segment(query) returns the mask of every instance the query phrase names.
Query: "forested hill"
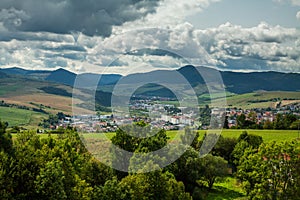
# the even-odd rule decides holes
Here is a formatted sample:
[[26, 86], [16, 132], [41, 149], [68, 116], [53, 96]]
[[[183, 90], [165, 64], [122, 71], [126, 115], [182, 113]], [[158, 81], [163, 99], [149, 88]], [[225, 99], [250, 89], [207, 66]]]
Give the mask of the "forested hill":
[[[300, 74], [295, 73], [265, 72], [252, 72], [246, 73], [240, 72], [220, 71], [224, 83], [227, 91], [238, 94], [247, 93], [260, 90], [273, 91], [300, 91]], [[32, 70], [27, 70], [20, 68], [10, 68], [6, 69], [0, 69], [0, 78], [6, 77], [5, 74], [23, 76], [41, 79], [52, 82], [73, 86], [77, 75], [64, 69], [60, 69], [52, 71]], [[216, 71], [213, 69], [202, 67], [196, 67], [189, 65], [176, 70], [180, 73], [190, 82], [193, 87], [195, 87], [200, 84], [205, 84], [204, 80], [198, 72], [197, 68], [201, 70], [212, 71]], [[117, 74], [107, 74], [103, 75], [88, 73], [79, 75], [88, 83], [91, 80], [97, 80], [101, 75], [100, 85], [115, 85], [122, 76]], [[144, 78], [142, 78], [141, 74], [132, 74], [129, 75], [131, 79], [137, 82]], [[161, 70], [159, 71], [149, 72], [145, 74], [162, 74], [159, 72], [163, 72], [165, 76], [172, 72], [165, 70], [166, 71]], [[161, 88], [159, 88], [159, 93], [161, 93]]]
[[[300, 74], [294, 73], [289, 73], [271, 72], [273, 71], [267, 72], [250, 72], [248, 73], [238, 72], [220, 71], [224, 83], [226, 87], [227, 91], [238, 94], [247, 93], [259, 90], [274, 91], [300, 91]], [[186, 66], [179, 69], [178, 71], [182, 74], [194, 85], [201, 84], [205, 84], [203, 79], [194, 66]], [[214, 69], [206, 69], [209, 70], [214, 71]]]

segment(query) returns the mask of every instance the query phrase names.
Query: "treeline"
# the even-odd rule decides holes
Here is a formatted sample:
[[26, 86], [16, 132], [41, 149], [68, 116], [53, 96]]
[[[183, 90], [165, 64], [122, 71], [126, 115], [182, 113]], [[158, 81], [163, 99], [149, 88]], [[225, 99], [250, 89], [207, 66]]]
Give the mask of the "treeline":
[[[224, 159], [218, 156], [210, 155], [200, 159], [195, 148], [185, 146], [186, 152], [176, 161], [164, 169], [159, 168], [158, 162], [164, 159], [163, 157], [152, 159], [148, 163], [143, 163], [136, 153], [153, 151], [166, 145], [168, 138], [165, 131], [161, 130], [157, 135], [143, 139], [138, 139], [129, 135], [123, 130], [119, 129], [111, 141], [116, 145], [126, 150], [135, 152], [131, 158], [119, 156], [114, 158], [119, 153], [113, 147], [111, 150], [113, 156], [113, 163], [118, 162], [118, 159], [129, 159], [131, 164], [127, 166], [129, 173], [121, 172], [113, 169], [95, 160], [92, 156], [84, 147], [78, 135], [73, 129], [69, 128], [65, 130], [64, 134], [59, 134], [55, 139], [51, 136], [46, 138], [42, 138], [34, 132], [26, 131], [19, 133], [13, 143], [11, 135], [6, 130], [6, 124], [1, 122], [0, 129], [0, 142], [1, 146], [0, 159], [0, 199], [125, 199], [193, 199], [204, 199], [214, 182], [228, 174], [227, 163]], [[138, 165], [144, 169], [156, 169], [156, 171], [145, 173], [136, 173], [130, 172]], [[130, 126], [127, 130], [132, 131], [137, 129]], [[172, 149], [171, 155], [176, 154], [176, 149]], [[186, 136], [191, 137], [193, 133], [189, 131]], [[198, 143], [195, 139], [194, 146], [196, 147]], [[138, 126], [143, 126], [146, 124], [140, 123]], [[181, 140], [187, 139], [182, 136]]]
[[279, 200], [282, 199], [295, 200], [300, 199], [300, 141], [293, 141], [289, 142], [278, 143], [274, 142], [268, 143], [263, 143], [257, 147], [253, 146], [246, 142], [243, 142], [236, 146], [235, 150], [240, 150], [241, 154], [236, 157], [235, 163], [237, 166], [237, 170], [236, 177], [241, 181], [249, 199]]
[[69, 115], [65, 114], [62, 112], [58, 112], [57, 114], [53, 115], [54, 114], [49, 114], [49, 115], [48, 119], [43, 119], [41, 123], [39, 123], [39, 127], [40, 126], [44, 128], [52, 128], [53, 126], [54, 130], [59, 123], [59, 121], [63, 120], [67, 117], [72, 117]]
[[[296, 141], [288, 143], [276, 143], [264, 144], [261, 137], [243, 132], [238, 139], [224, 137], [212, 134], [205, 134], [201, 139], [198, 133], [186, 129], [185, 134], [181, 135], [178, 144], [168, 146], [169, 141], [166, 133], [163, 129], [151, 136], [147, 135], [150, 126], [143, 122], [139, 122], [119, 129], [111, 140], [114, 145], [110, 147], [112, 166], [123, 164], [122, 171], [115, 170], [99, 162], [87, 151], [75, 130], [68, 128], [54, 139], [50, 134], [47, 138], [42, 138], [34, 132], [26, 131], [19, 133], [13, 142], [11, 135], [7, 132], [5, 123], [0, 123], [0, 199], [114, 199], [118, 200], [161, 199], [206, 199], [213, 190], [211, 190], [215, 182], [220, 181], [227, 176], [236, 176], [241, 182], [250, 199], [300, 199], [300, 143]], [[199, 151], [218, 140], [211, 153], [203, 157], [199, 157]], [[179, 155], [182, 149], [184, 154], [170, 164], [163, 168], [158, 167], [168, 162], [167, 157], [175, 157]], [[167, 146], [165, 154], [155, 154], [151, 157], [144, 157], [145, 153], [153, 152]], [[136, 173], [137, 170], [148, 171], [157, 170], [145, 173]], [[120, 148], [133, 153], [128, 156]], [[188, 141], [192, 141], [191, 145], [185, 145]], [[138, 134], [145, 137], [135, 137]]]
[[10, 107], [20, 109], [26, 110], [30, 110], [36, 112], [42, 113], [44, 114], [48, 114], [48, 112], [47, 112], [40, 107], [41, 108], [35, 108], [22, 105], [7, 103], [5, 101], [1, 100], [0, 102], [0, 106], [5, 107]]
[[72, 93], [71, 93], [64, 89], [56, 87], [49, 86], [45, 86], [45, 87], [38, 88], [41, 90], [45, 92], [45, 93], [57, 95], [61, 96], [72, 97]]
[[[236, 126], [230, 127], [233, 129], [266, 129], [287, 130], [298, 130], [300, 125], [300, 121], [299, 117], [295, 115], [290, 113], [288, 114], [282, 114], [280, 113], [276, 114], [275, 119], [274, 121], [266, 120], [258, 123], [255, 112], [251, 112], [248, 116], [247, 118], [245, 114], [242, 114], [236, 117]], [[228, 125], [228, 117], [226, 117], [225, 122], [224, 128], [229, 128]]]
[[67, 129], [64, 134], [60, 134], [55, 139], [50, 136], [46, 138], [41, 138], [33, 131], [26, 131], [19, 133], [14, 141], [9, 133], [6, 132], [6, 127], [5, 123], [0, 123], [0, 142], [1, 146], [0, 157], [0, 199], [52, 199], [97, 199], [102, 194], [101, 187], [108, 181], [113, 181], [113, 171], [108, 167], [100, 163], [91, 156], [84, 147], [77, 133], [71, 129]]
[[276, 200], [293, 200], [300, 199], [300, 141], [278, 142], [264, 143], [262, 137], [260, 136], [249, 134], [245, 131], [244, 131], [237, 140], [233, 138], [220, 138], [212, 151], [212, 155], [218, 155], [227, 160], [235, 178], [239, 180], [249, 199]]

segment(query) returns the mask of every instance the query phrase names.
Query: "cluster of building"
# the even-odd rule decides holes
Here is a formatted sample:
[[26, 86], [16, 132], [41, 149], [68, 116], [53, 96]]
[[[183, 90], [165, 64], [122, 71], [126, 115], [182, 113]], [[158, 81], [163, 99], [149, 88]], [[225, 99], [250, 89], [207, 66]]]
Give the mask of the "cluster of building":
[[[206, 129], [210, 126], [202, 126], [201, 118], [199, 116], [198, 110], [186, 107], [179, 107], [169, 104], [156, 103], [149, 100], [137, 100], [129, 105], [129, 113], [125, 114], [121, 113], [116, 113], [109, 115], [83, 115], [70, 117], [60, 121], [58, 125], [63, 127], [70, 126], [74, 127], [78, 130], [84, 132], [115, 132], [120, 126], [143, 120], [145, 122], [156, 128], [162, 128], [166, 130], [177, 130], [186, 126], [193, 126], [199, 128]], [[283, 106], [275, 109], [270, 108], [266, 109], [249, 109], [227, 108], [225, 114], [228, 118], [228, 124], [229, 128], [237, 125], [237, 117], [242, 114], [246, 115], [246, 119], [252, 120], [254, 119], [257, 124], [263, 123], [267, 121], [273, 122], [275, 119], [277, 114], [280, 113], [284, 114], [289, 113], [300, 116], [300, 103], [287, 106]], [[212, 109], [211, 114], [220, 116], [222, 111], [216, 109]]]
[[139, 100], [135, 101], [129, 105], [129, 113], [114, 112], [114, 114], [108, 115], [86, 115], [74, 116], [60, 121], [57, 127], [64, 127], [71, 126], [82, 132], [114, 132], [119, 127], [123, 125], [131, 124], [142, 120], [147, 123], [156, 128], [162, 128], [166, 130], [177, 130], [185, 126], [195, 126], [200, 124], [195, 122], [198, 116], [196, 111], [190, 108], [184, 107], [177, 107], [173, 105], [156, 103], [153, 103], [153, 101], [145, 100]]
[[300, 103], [296, 103], [292, 104], [279, 107], [273, 108], [263, 108], [249, 109], [231, 108], [227, 108], [226, 111], [226, 115], [228, 118], [228, 124], [229, 128], [230, 128], [237, 125], [237, 117], [243, 114], [246, 116], [246, 120], [252, 120], [254, 119], [257, 124], [262, 124], [266, 122], [266, 121], [273, 122], [276, 118], [277, 114], [281, 114], [285, 115], [288, 114], [292, 114], [300, 117]]

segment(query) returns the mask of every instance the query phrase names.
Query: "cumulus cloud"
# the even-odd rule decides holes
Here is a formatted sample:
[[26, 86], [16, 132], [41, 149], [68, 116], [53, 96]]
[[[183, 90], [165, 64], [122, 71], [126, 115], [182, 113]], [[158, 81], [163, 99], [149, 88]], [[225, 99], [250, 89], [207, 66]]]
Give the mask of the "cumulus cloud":
[[288, 3], [295, 6], [300, 6], [300, 0], [273, 0], [274, 2], [283, 3]]
[[299, 57], [300, 49], [297, 41], [300, 36], [299, 30], [292, 28], [284, 28], [280, 26], [270, 26], [264, 22], [255, 27], [249, 28], [245, 28], [227, 23], [218, 27], [205, 30], [197, 30], [196, 33], [197, 37], [211, 56], [218, 60], [218, 65], [220, 68], [232, 70], [234, 69], [267, 70], [290, 72], [299, 72], [300, 70]]
[[300, 0], [291, 0], [292, 4], [298, 6], [300, 6]]
[[[35, 69], [64, 67], [67, 69], [75, 71], [89, 71], [102, 73], [105, 68], [105, 73], [121, 73], [125, 74], [131, 72], [135, 66], [145, 66], [139, 70], [147, 71], [169, 67], [170, 68], [176, 68], [186, 64], [203, 65], [203, 64], [214, 65], [220, 69], [225, 70], [236, 70], [240, 71], [245, 70], [269, 70], [287, 72], [300, 72], [300, 31], [294, 28], [286, 28], [279, 26], [272, 26], [263, 22], [256, 26], [251, 28], [244, 28], [240, 26], [227, 23], [215, 28], [211, 28], [203, 30], [195, 29], [192, 25], [185, 23], [169, 29], [149, 29], [129, 31], [118, 35], [113, 35], [107, 38], [97, 37], [90, 37], [82, 34], [75, 37], [71, 34], [56, 38], [52, 33], [44, 33], [38, 36], [32, 36], [33, 40], [13, 40], [0, 42], [1, 49], [0, 62], [3, 66], [20, 66]], [[143, 53], [127, 53], [138, 49], [162, 49], [172, 53], [168, 53], [153, 51], [139, 51]], [[38, 38], [45, 38], [50, 40], [44, 40], [38, 41]], [[181, 56], [184, 59], [177, 59]]]
[[296, 15], [296, 17], [299, 21], [300, 19], [300, 11], [298, 11]]
[[115, 27], [114, 31], [118, 33], [126, 31], [133, 30], [139, 28], [141, 29], [146, 28], [154, 28], [152, 27], [161, 28], [168, 28], [172, 27], [177, 26], [182, 23], [183, 23], [187, 16], [189, 16], [199, 12], [206, 8], [213, 3], [217, 2], [222, 0], [191, 0], [187, 1], [177, 0], [164, 0], [160, 1], [155, 13], [151, 13], [143, 18], [140, 19], [133, 22], [128, 22], [124, 23], [121, 27]]
[[0, 22], [2, 26], [9, 30], [14, 30], [36, 32], [43, 31], [57, 33], [69, 33], [72, 31], [77, 31], [82, 32], [87, 35], [93, 35], [110, 36], [113, 25], [120, 25], [128, 21], [132, 21], [143, 17], [150, 13], [154, 13], [158, 4], [158, 0], [137, 0], [133, 1], [129, 0], [113, 0], [109, 1], [105, 0], [91, 0], [87, 1], [73, 0], [58, 0], [40, 1], [30, 0], [14, 1], [4, 0], [0, 2]]
[[[139, 72], [165, 68], [177, 68], [188, 63], [196, 65], [213, 65], [219, 69], [244, 71], [253, 70], [268, 70], [288, 72], [300, 72], [300, 31], [295, 28], [287, 28], [280, 26], [273, 26], [263, 22], [251, 28], [247, 28], [229, 23], [222, 24], [218, 27], [201, 30], [188, 23], [184, 22], [187, 15], [201, 11], [216, 0], [195, 0], [187, 1], [175, 0], [153, 1], [138, 1], [134, 4], [130, 4], [129, 1], [124, 0], [117, 6], [112, 3], [111, 7], [106, 9], [109, 16], [116, 16], [118, 20], [105, 19], [107, 27], [99, 22], [84, 23], [87, 18], [102, 12], [100, 8], [106, 8], [110, 1], [100, 7], [93, 4], [97, 0], [85, 1], [71, 1], [75, 4], [70, 5], [71, 0], [52, 0], [47, 2], [47, 7], [41, 4], [39, 11], [32, 7], [33, 0], [24, 0], [27, 4], [22, 4], [18, 1], [4, 0], [0, 2], [1, 7], [0, 12], [0, 65], [6, 67], [18, 66], [33, 69], [43, 69], [63, 67], [74, 72], [84, 72], [113, 73], [127, 74], [133, 72]], [[145, 51], [141, 54], [128, 53], [138, 49], [150, 49], [150, 51]], [[46, 13], [51, 10], [55, 10], [49, 15], [49, 19], [43, 26], [41, 21], [45, 20]], [[173, 53], [168, 54], [163, 52], [151, 51], [151, 49], [162, 49]], [[78, 16], [74, 16], [79, 7], [83, 10]], [[54, 20], [57, 20], [57, 28], [51, 29]], [[73, 25], [66, 25], [68, 21], [77, 20]], [[81, 33], [82, 28], [91, 31]], [[122, 13], [113, 14], [118, 11], [122, 9]], [[59, 14], [63, 11], [69, 11], [63, 14]], [[143, 66], [137, 70], [136, 66]], [[91, 9], [92, 4], [95, 9]]]

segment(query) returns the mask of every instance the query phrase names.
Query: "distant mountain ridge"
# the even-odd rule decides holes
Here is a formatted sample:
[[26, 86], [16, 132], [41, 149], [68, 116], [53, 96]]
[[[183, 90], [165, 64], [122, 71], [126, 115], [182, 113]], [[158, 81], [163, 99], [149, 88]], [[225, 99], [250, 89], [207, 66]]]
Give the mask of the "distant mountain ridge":
[[46, 78], [45, 80], [58, 83], [64, 84], [69, 86], [73, 86], [77, 75], [74, 73], [61, 68], [51, 72]]
[[[290, 73], [272, 72], [274, 71], [266, 72], [239, 72], [219, 71], [222, 77], [225, 86], [227, 91], [238, 94], [247, 93], [260, 90], [273, 91], [300, 91], [300, 74], [296, 73]], [[201, 84], [205, 84], [204, 80], [198, 72], [196, 67], [190, 65], [181, 68], [178, 70], [192, 85]], [[207, 69], [212, 71], [216, 71], [218, 70], [212, 69]]]
[[77, 77], [79, 77], [86, 82], [85, 85], [86, 87], [90, 87], [89, 82], [100, 79], [99, 85], [108, 85], [115, 84], [122, 76], [118, 74], [103, 74], [103, 75], [91, 73], [76, 74], [67, 70], [60, 68], [56, 70], [51, 71], [49, 70], [29, 70], [17, 67], [12, 67], [14, 68], [6, 68], [0, 69], [0, 78], [5, 75], [5, 76], [10, 75], [26, 76], [28, 78], [41, 79], [43, 80], [70, 86], [73, 86]]
[[1, 71], [7, 74], [12, 74], [16, 75], [17, 74], [24, 75], [28, 74], [43, 73], [50, 73], [53, 71], [47, 70], [28, 70], [21, 68], [17, 67], [14, 67], [10, 68], [2, 68]]
[[[219, 71], [221, 75], [227, 91], [238, 94], [247, 93], [260, 90], [273, 91], [300, 91], [300, 74], [296, 73], [266, 72], [248, 72], [250, 73], [239, 72]], [[3, 78], [7, 75], [18, 75], [38, 78], [42, 78], [43, 80], [66, 85], [73, 86], [77, 76], [81, 78], [81, 80], [86, 80], [85, 86], [90, 88], [89, 81], [94, 82], [90, 80], [98, 80], [100, 76], [101, 78], [99, 85], [114, 85], [123, 77], [118, 74], [102, 74], [104, 75], [89, 73], [79, 74], [79, 75], [61, 68], [53, 71], [41, 70], [28, 70], [14, 67], [12, 68], [0, 69], [0, 78]], [[196, 87], [198, 85], [205, 85], [204, 79], [198, 72], [197, 68], [204, 68], [202, 66], [196, 67], [189, 65], [176, 70], [180, 73], [188, 80], [192, 87]], [[159, 70], [157, 71], [149, 72], [141, 74], [131, 74], [126, 77], [137, 82], [142, 78], [155, 75], [158, 79], [164, 76], [159, 77], [162, 71], [166, 75], [173, 73], [167, 70]], [[215, 69], [205, 68], [207, 70], [218, 71]], [[163, 93], [160, 87], [159, 89], [159, 93]], [[150, 94], [154, 94], [152, 89]]]

